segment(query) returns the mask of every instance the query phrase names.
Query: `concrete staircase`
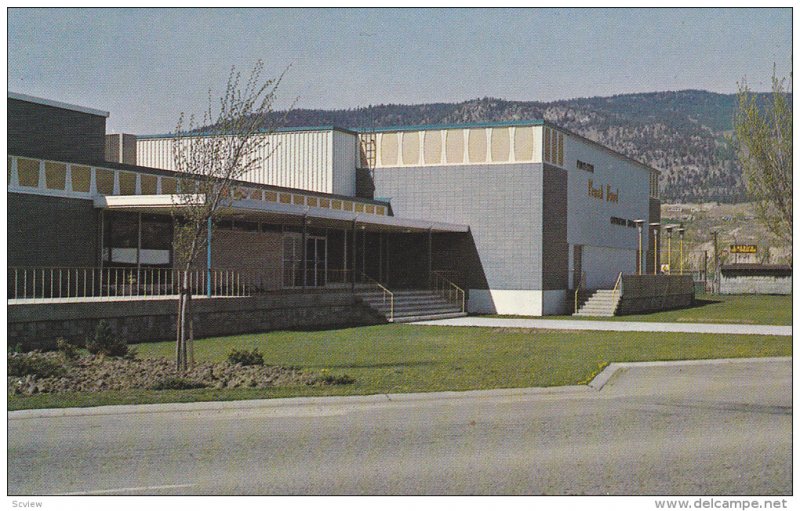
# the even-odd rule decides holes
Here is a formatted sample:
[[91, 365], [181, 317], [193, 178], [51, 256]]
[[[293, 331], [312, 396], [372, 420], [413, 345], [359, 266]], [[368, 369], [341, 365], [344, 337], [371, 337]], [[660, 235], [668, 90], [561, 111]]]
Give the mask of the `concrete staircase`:
[[462, 312], [460, 306], [446, 300], [438, 294], [428, 290], [393, 290], [394, 300], [394, 317], [390, 320], [390, 302], [387, 294], [384, 300], [384, 293], [373, 289], [366, 291], [356, 291], [364, 303], [377, 312], [383, 315], [389, 321], [397, 323], [450, 318], [466, 316], [466, 313]]
[[588, 298], [578, 309], [572, 316], [600, 316], [609, 317], [615, 315], [620, 299], [620, 295], [617, 291], [616, 295], [613, 290], [605, 290], [601, 289], [599, 290], [589, 291], [590, 294]]

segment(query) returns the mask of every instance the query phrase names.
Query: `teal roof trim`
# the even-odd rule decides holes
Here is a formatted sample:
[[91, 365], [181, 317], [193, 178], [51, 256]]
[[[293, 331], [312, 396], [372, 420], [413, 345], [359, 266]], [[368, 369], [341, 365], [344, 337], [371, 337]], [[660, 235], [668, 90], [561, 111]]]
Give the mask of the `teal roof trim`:
[[501, 121], [452, 124], [413, 125], [409, 126], [394, 126], [370, 128], [351, 128], [359, 133], [378, 132], [411, 131], [437, 130], [454, 129], [484, 128], [499, 127], [530, 126], [540, 126], [545, 124], [545, 120], [537, 119], [535, 120]]
[[[340, 127], [331, 125], [326, 125], [324, 126], [283, 127], [273, 128], [271, 130], [263, 129], [259, 130], [260, 133], [271, 132], [276, 133], [297, 132], [320, 131], [339, 131], [355, 135], [358, 133], [350, 129]], [[155, 139], [174, 138], [174, 133], [167, 133], [164, 134], [137, 135], [137, 139]], [[201, 133], [196, 134], [193, 136], [202, 136], [212, 134], [210, 133]]]

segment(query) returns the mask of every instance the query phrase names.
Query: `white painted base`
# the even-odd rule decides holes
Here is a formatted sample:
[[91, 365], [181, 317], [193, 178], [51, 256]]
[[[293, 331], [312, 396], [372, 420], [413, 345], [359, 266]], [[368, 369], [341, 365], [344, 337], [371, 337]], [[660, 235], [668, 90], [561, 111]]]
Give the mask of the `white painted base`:
[[469, 289], [468, 312], [480, 314], [499, 314], [533, 316], [564, 314], [568, 313], [567, 300], [567, 290], [561, 290], [544, 291], [538, 290], [525, 290]]
[[540, 316], [542, 312], [542, 292], [535, 290], [522, 290], [470, 289], [468, 307], [468, 311], [472, 313], [497, 314]]

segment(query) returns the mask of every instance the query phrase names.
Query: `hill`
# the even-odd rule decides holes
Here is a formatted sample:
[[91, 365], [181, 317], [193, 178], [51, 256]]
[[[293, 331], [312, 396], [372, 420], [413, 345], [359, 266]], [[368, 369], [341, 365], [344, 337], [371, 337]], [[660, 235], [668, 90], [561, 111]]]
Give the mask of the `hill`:
[[[726, 138], [731, 132], [736, 96], [697, 90], [672, 91], [561, 100], [552, 102], [529, 102], [484, 98], [455, 103], [439, 103], [408, 105], [390, 104], [338, 110], [296, 109], [289, 112], [276, 112], [280, 126], [336, 125], [346, 127], [359, 127], [503, 121], [530, 119], [545, 119], [576, 133], [603, 144], [661, 170], [660, 183], [662, 199], [667, 202], [701, 202], [714, 201], [732, 203], [745, 201], [745, 190], [741, 172], [733, 147]], [[768, 94], [759, 94], [762, 103]]]

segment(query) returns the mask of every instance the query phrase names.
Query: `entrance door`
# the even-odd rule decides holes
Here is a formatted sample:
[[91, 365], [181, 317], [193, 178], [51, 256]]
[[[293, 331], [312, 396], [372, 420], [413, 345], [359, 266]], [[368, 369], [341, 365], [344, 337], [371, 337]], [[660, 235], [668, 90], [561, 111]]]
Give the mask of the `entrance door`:
[[310, 287], [323, 287], [326, 285], [327, 263], [327, 239], [323, 236], [308, 236], [306, 240], [306, 251], [307, 277], [306, 285]]

